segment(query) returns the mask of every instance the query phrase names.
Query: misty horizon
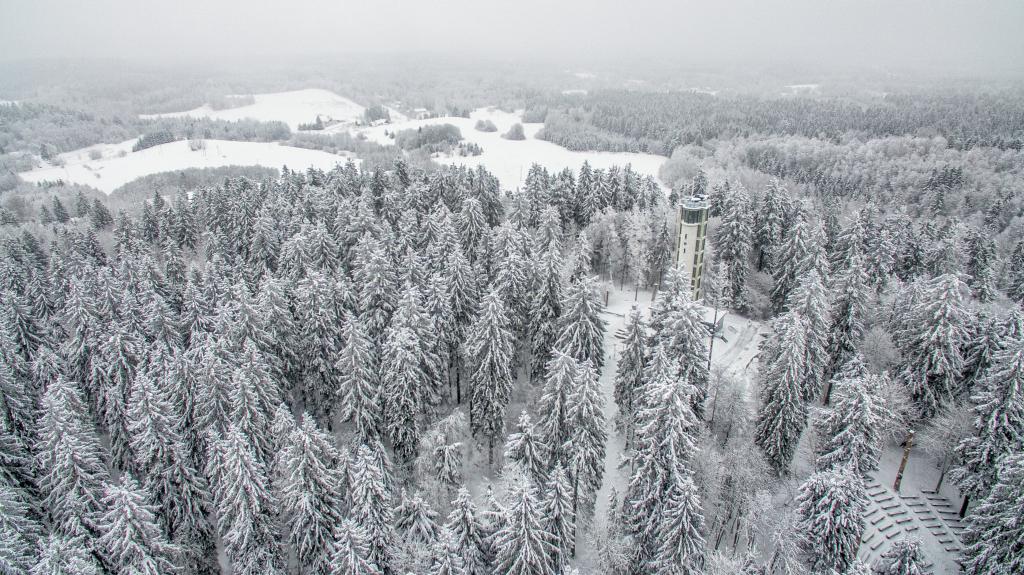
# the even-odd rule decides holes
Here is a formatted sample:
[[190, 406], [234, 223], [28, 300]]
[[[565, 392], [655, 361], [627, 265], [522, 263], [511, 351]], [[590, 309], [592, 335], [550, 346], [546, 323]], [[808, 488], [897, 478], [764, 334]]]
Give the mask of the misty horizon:
[[0, 60], [69, 59], [115, 59], [147, 64], [244, 66], [272, 60], [370, 55], [477, 58], [569, 65], [645, 62], [657, 66], [760, 68], [785, 66], [915, 72], [941, 76], [1020, 76], [1024, 39], [1016, 28], [1024, 19], [1024, 3], [1002, 1], [980, 4], [950, 1], [890, 3], [876, 2], [737, 2], [711, 6], [659, 1], [632, 3], [627, 8], [610, 2], [562, 2], [553, 7], [537, 1], [484, 3], [457, 1], [437, 3], [380, 2], [375, 4], [305, 0], [282, 7], [264, 2], [177, 3], [173, 6], [110, 0], [80, 5], [56, 1], [18, 2], [0, 1]]

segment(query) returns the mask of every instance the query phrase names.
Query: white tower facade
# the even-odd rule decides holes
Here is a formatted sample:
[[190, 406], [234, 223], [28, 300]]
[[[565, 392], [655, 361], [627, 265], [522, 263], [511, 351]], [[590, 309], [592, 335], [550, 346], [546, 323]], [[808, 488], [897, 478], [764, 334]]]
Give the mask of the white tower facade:
[[692, 298], [696, 301], [702, 297], [702, 277], [709, 208], [709, 202], [705, 196], [692, 196], [681, 201], [678, 220], [677, 239], [675, 249], [675, 263], [691, 278]]

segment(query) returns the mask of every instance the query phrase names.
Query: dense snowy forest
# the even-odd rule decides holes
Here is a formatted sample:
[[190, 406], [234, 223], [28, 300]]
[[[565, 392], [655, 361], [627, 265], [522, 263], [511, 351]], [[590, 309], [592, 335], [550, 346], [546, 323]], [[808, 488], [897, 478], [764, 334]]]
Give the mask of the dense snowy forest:
[[[1019, 453], [1024, 414], [1024, 315], [1009, 300], [1024, 300], [1024, 243], [1000, 255], [983, 229], [954, 242], [954, 222], [926, 218], [920, 235], [907, 215], [869, 205], [837, 223], [776, 182], [756, 194], [703, 175], [669, 195], [628, 168], [550, 173], [536, 166], [519, 192], [505, 193], [484, 169], [446, 168], [425, 174], [399, 162], [389, 171], [362, 172], [351, 163], [331, 171], [284, 172], [274, 180], [227, 179], [222, 185], [145, 201], [139, 216], [111, 215], [100, 199], [67, 207], [54, 197], [40, 234], [11, 230], [3, 243], [2, 285], [3, 563], [11, 573], [284, 573], [568, 573], [584, 538], [597, 553], [585, 565], [605, 573], [861, 573], [871, 568], [855, 559], [864, 525], [865, 479], [878, 465], [881, 448], [913, 422], [924, 425], [975, 412], [961, 436], [945, 438], [953, 480], [977, 502], [969, 513], [963, 561], [972, 573], [1012, 573], [1020, 566], [1022, 534], [1014, 526], [1024, 466]], [[759, 407], [750, 412], [738, 383], [710, 370], [708, 327], [685, 279], [669, 263], [678, 193], [708, 192], [713, 202], [714, 270], [705, 303], [747, 310], [750, 274], [770, 275], [774, 336], [765, 340], [759, 359]], [[602, 290], [627, 283], [659, 289], [650, 313], [630, 312], [616, 362], [606, 354]], [[802, 436], [813, 432], [813, 473], [800, 481], [791, 514], [770, 514], [772, 486], [787, 480]], [[625, 439], [629, 481], [595, 517], [610, 432]], [[927, 563], [916, 543], [908, 539], [872, 567], [879, 573], [914, 573]], [[615, 406], [606, 405], [597, 383], [603, 372], [613, 372]]]
[[[941, 70], [776, 61], [771, 55], [792, 44], [825, 61], [822, 37], [847, 30], [816, 16], [810, 41], [785, 23], [818, 11], [778, 11], [751, 26], [728, 13], [729, 29], [700, 37], [718, 21], [681, 8], [662, 24], [638, 8], [615, 10], [612, 29], [592, 21], [600, 9], [583, 2], [555, 31], [559, 8], [513, 2], [529, 26], [498, 26], [471, 8], [368, 10], [333, 0], [308, 8], [271, 6], [260, 25], [258, 0], [238, 1], [229, 26], [207, 18], [230, 0], [180, 12], [210, 25], [213, 47], [157, 3], [144, 6], [176, 30], [164, 58], [0, 59], [0, 575], [1024, 575], [1024, 82], [978, 65], [956, 75], [946, 59]], [[958, 28], [937, 44], [921, 33], [930, 14], [882, 22], [870, 13], [871, 47], [858, 34], [850, 51], [877, 55], [913, 38], [930, 62], [954, 39], [984, 54], [989, 42]], [[322, 40], [328, 51], [366, 32], [395, 52], [294, 56]], [[158, 47], [163, 26], [117, 14], [92, 25], [144, 31], [133, 49]], [[14, 50], [9, 22], [29, 17], [35, 2], [12, 9], [0, 2], [0, 47]], [[734, 68], [716, 63], [747, 40], [758, 52]], [[35, 26], [40, 39], [58, 29], [63, 7]], [[596, 56], [607, 44], [626, 40], [621, 59]], [[508, 37], [515, 57], [482, 55]], [[562, 41], [589, 53], [576, 63]], [[699, 54], [688, 68], [674, 58]]]

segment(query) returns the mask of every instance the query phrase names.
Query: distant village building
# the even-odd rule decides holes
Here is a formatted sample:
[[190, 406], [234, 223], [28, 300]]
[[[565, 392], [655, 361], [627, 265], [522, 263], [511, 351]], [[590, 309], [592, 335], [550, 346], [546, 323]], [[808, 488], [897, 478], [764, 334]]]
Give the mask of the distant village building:
[[692, 196], [681, 201], [675, 249], [675, 264], [680, 268], [691, 278], [692, 298], [696, 301], [702, 297], [702, 276], [709, 209], [709, 202], [705, 196]]
[[430, 111], [425, 108], [415, 108], [413, 111], [413, 119], [419, 120], [426, 119], [430, 119], [431, 115]]

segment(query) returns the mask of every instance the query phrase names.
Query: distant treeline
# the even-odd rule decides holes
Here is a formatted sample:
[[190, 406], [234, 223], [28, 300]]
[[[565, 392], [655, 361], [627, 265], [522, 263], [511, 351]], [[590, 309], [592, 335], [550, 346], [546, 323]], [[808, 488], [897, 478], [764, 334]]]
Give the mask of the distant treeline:
[[54, 160], [58, 154], [100, 143], [115, 143], [142, 135], [135, 151], [181, 139], [219, 139], [245, 141], [275, 141], [288, 139], [292, 133], [284, 122], [264, 122], [248, 119], [233, 121], [189, 117], [175, 118], [142, 119], [132, 115], [108, 115], [65, 108], [47, 104], [20, 103], [0, 105], [0, 170], [7, 173], [26, 171], [34, 167], [33, 156], [38, 156], [46, 161]]
[[890, 94], [865, 104], [836, 99], [797, 97], [762, 98], [747, 96], [724, 97], [692, 92], [598, 91], [586, 96], [560, 97], [537, 102], [526, 110], [531, 122], [543, 116], [546, 125], [538, 137], [574, 150], [590, 150], [646, 152], [668, 155], [678, 146], [711, 140], [754, 135], [798, 135], [838, 142], [844, 136], [871, 138], [905, 135], [940, 135], [954, 148], [992, 147], [1019, 150], [1024, 146], [1024, 99], [1019, 91], [1008, 90], [993, 94], [968, 93]]

